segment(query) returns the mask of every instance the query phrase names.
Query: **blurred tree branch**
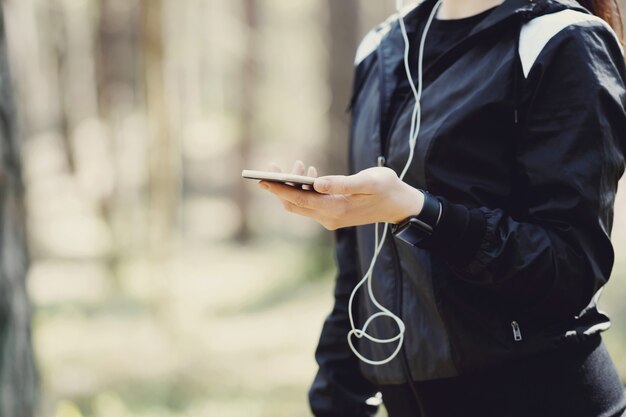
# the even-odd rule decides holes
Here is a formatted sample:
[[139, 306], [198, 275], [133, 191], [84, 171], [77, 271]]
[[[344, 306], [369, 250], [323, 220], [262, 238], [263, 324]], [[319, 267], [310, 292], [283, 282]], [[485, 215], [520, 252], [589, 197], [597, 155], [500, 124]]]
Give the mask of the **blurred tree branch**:
[[32, 417], [36, 408], [37, 392], [37, 381], [31, 337], [31, 307], [27, 297], [25, 281], [29, 260], [26, 245], [24, 195], [18, 140], [15, 124], [15, 108], [9, 73], [3, 15], [0, 7], [0, 152], [2, 158], [0, 164], [0, 232], [1, 245], [0, 258], [0, 417]]

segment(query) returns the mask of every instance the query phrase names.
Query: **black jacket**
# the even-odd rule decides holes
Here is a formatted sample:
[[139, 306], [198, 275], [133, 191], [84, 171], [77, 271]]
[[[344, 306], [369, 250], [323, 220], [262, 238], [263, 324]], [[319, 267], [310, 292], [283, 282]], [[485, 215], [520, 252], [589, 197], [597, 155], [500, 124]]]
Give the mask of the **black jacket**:
[[[374, 225], [337, 230], [336, 237], [338, 268], [334, 309], [325, 322], [316, 355], [320, 368], [310, 391], [311, 406], [316, 416], [366, 416], [373, 411], [364, 401], [376, 391], [375, 385], [453, 377], [580, 341], [609, 327], [609, 318], [595, 307], [600, 290], [609, 278], [614, 258], [610, 237], [617, 184], [623, 172], [626, 149], [625, 70], [622, 48], [609, 27], [572, 0], [507, 0], [495, 9], [468, 36], [430, 64], [425, 63], [421, 129], [413, 163], [404, 181], [429, 192], [443, 203], [443, 211], [437, 230], [416, 249], [389, 235], [374, 270], [374, 294], [407, 324], [403, 351], [387, 365], [372, 366], [361, 363], [348, 348], [348, 296], [369, 265], [374, 249]], [[350, 169], [353, 173], [376, 165], [379, 156], [385, 156], [386, 165], [399, 173], [406, 161], [413, 96], [408, 94], [395, 114], [388, 114], [392, 93], [399, 81], [396, 70], [402, 63], [403, 43], [397, 22], [393, 19], [371, 31], [357, 52], [350, 145]], [[426, 0], [404, 16], [410, 33], [428, 16], [435, 0]], [[358, 349], [368, 358], [379, 359], [389, 356], [395, 345], [375, 345], [361, 338]], [[390, 337], [398, 331], [391, 320], [375, 320], [367, 331], [380, 337]], [[357, 324], [376, 312], [364, 291], [359, 291]], [[518, 325], [522, 340], [514, 340], [513, 321]]]

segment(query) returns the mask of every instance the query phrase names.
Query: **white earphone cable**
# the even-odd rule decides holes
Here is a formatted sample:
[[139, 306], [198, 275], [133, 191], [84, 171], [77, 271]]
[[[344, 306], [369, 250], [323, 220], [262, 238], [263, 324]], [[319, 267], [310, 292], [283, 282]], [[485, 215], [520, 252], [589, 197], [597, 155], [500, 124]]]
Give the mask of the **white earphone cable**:
[[[399, 352], [403, 344], [405, 331], [405, 325], [403, 321], [380, 303], [374, 296], [372, 285], [373, 271], [379, 254], [384, 244], [389, 227], [389, 223], [384, 223], [382, 234], [379, 241], [379, 222], [374, 225], [375, 231], [375, 249], [367, 272], [354, 288], [349, 299], [348, 310], [351, 329], [347, 335], [348, 344], [355, 355], [362, 361], [371, 365], [381, 365], [390, 362]], [[415, 105], [411, 117], [411, 122], [409, 136], [409, 155], [406, 163], [399, 177], [402, 180], [406, 174], [413, 159], [415, 147], [421, 124], [421, 110], [420, 103], [422, 92], [423, 51], [427, 33], [438, 9], [442, 2], [440, 0], [435, 4], [425, 25], [419, 46], [418, 61], [418, 87], [415, 86], [410, 69], [409, 56], [409, 42], [402, 12], [403, 0], [396, 0], [396, 6], [399, 24], [404, 42], [404, 66], [415, 101]], [[359, 289], [367, 281], [367, 289], [370, 300], [380, 311], [370, 316], [360, 329], [356, 327], [352, 311], [354, 298]], [[378, 344], [386, 344], [398, 341], [397, 346], [389, 357], [379, 360], [374, 360], [364, 357], [353, 344], [352, 335], [359, 339], [364, 338]], [[386, 317], [394, 320], [398, 328], [397, 336], [382, 339], [367, 333], [367, 329], [373, 320], [380, 317]]]

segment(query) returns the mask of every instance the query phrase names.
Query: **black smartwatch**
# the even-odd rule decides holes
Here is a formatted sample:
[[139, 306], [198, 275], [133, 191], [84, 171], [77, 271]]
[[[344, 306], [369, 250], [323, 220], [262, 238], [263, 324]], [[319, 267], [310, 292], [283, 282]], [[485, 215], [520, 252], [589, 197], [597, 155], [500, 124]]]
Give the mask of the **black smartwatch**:
[[439, 221], [442, 209], [441, 204], [437, 198], [425, 191], [421, 190], [424, 195], [424, 204], [420, 213], [415, 216], [411, 216], [399, 223], [393, 225], [391, 230], [394, 236], [412, 246], [416, 246], [420, 242], [431, 235]]

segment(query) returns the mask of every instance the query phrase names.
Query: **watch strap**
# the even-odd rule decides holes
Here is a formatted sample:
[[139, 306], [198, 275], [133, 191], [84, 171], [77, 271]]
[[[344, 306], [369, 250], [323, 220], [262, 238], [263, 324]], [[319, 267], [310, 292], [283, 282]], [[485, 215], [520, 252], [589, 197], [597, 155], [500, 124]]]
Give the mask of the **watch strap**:
[[441, 211], [441, 204], [438, 199], [426, 191], [422, 191], [424, 195], [424, 202], [423, 207], [420, 213], [415, 217], [421, 221], [429, 225], [434, 229], [434, 228], [438, 223]]

